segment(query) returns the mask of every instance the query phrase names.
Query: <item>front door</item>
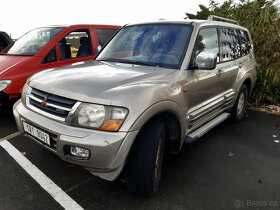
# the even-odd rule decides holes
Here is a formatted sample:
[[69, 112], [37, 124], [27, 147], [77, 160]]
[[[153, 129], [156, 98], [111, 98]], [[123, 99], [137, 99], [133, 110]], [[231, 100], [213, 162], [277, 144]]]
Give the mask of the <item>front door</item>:
[[[188, 130], [193, 130], [212, 118], [221, 111], [224, 101], [224, 96], [225, 88], [223, 84], [225, 78], [223, 74], [222, 74], [220, 58], [220, 52], [218, 30], [214, 27], [200, 29], [199, 33], [196, 40], [193, 51], [192, 58], [190, 62], [189, 70], [187, 72], [187, 82], [184, 88], [188, 89], [185, 100], [186, 106], [188, 107], [187, 116], [189, 119], [189, 123]], [[199, 70], [196, 64], [195, 59], [200, 52], [209, 50], [217, 52], [217, 65], [215, 69], [211, 70]]]

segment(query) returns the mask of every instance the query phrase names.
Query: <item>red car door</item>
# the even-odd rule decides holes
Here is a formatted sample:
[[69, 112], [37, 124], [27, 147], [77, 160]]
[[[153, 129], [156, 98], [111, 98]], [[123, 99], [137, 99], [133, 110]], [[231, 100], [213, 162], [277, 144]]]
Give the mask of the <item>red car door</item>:
[[93, 29], [88, 27], [84, 27], [80, 28], [76, 28], [70, 31], [65, 32], [59, 36], [55, 45], [50, 51], [42, 60], [40, 69], [45, 69], [64, 66], [74, 63], [93, 59], [96, 54], [96, 41], [94, 37]]

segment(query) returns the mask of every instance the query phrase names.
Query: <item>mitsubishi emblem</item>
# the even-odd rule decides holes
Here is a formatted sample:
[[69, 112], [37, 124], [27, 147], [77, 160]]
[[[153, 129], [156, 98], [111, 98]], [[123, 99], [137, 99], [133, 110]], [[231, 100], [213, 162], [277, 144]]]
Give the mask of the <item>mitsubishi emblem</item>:
[[46, 103], [47, 97], [48, 96], [45, 96], [43, 101], [41, 103], [42, 106], [47, 107], [47, 101]]

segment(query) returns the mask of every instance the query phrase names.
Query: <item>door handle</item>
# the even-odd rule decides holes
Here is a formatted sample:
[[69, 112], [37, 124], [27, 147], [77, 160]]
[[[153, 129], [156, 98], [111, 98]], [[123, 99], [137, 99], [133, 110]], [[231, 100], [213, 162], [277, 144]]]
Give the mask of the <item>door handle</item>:
[[220, 68], [216, 74], [219, 78], [224, 72], [223, 70], [222, 70]]
[[239, 68], [242, 68], [243, 66], [242, 62], [241, 64], [240, 62], [238, 65]]

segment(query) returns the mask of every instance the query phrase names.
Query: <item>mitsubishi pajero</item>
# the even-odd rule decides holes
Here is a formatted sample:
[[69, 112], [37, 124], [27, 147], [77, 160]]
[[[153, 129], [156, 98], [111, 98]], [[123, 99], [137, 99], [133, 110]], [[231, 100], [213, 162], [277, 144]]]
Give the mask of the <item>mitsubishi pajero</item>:
[[[82, 166], [95, 175], [110, 181], [116, 180], [122, 174], [130, 191], [145, 195], [156, 193], [160, 183], [164, 152], [179, 152], [183, 143], [193, 142], [217, 125], [228, 118], [238, 121], [243, 117], [247, 98], [252, 92], [256, 82], [255, 60], [252, 43], [248, 30], [234, 21], [214, 16], [210, 16], [207, 20], [189, 20], [174, 22], [162, 21], [128, 25], [124, 26], [99, 53], [94, 60], [81, 62], [60, 68], [45, 70], [29, 78], [23, 89], [21, 100], [14, 105], [14, 113], [18, 128], [24, 134], [56, 154], [63, 160]], [[214, 17], [221, 21], [213, 21]]]

